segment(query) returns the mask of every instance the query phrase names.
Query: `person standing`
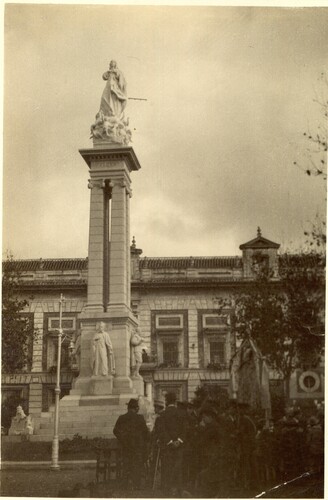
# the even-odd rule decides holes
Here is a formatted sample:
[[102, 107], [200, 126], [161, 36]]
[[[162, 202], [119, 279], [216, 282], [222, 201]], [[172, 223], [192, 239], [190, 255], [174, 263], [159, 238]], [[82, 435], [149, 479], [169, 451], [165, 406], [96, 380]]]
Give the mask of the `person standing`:
[[123, 415], [119, 416], [114, 427], [113, 432], [122, 447], [123, 471], [123, 477], [129, 489], [140, 489], [141, 484], [141, 480], [144, 474], [145, 469], [144, 465], [147, 459], [147, 455], [149, 440], [149, 432], [145, 421], [142, 415], [138, 415], [139, 405], [137, 399], [130, 399], [127, 406], [127, 412]]
[[202, 497], [215, 497], [219, 494], [221, 495], [223, 489], [227, 478], [223, 473], [224, 469], [225, 458], [222, 451], [222, 441], [220, 427], [217, 421], [217, 414], [214, 408], [209, 405], [203, 405], [200, 415], [201, 421], [199, 427], [199, 438], [200, 472], [197, 477], [196, 484], [196, 495]]
[[182, 469], [183, 449], [185, 437], [184, 432], [185, 428], [183, 419], [181, 414], [176, 407], [176, 395], [170, 392], [166, 394], [166, 408], [156, 420], [156, 433], [158, 437], [161, 451], [161, 486], [165, 493], [174, 496], [181, 493], [182, 483]]
[[199, 455], [198, 451], [199, 431], [198, 419], [195, 411], [193, 403], [189, 402], [187, 404], [187, 413], [185, 423], [185, 444], [183, 452], [183, 460], [184, 468], [183, 466], [184, 483], [187, 490], [193, 490], [195, 485], [196, 475], [197, 477], [199, 462], [198, 464]]
[[239, 471], [240, 451], [238, 444], [238, 412], [237, 403], [233, 400], [231, 400], [225, 412], [218, 417], [218, 421], [221, 431], [221, 436], [222, 440], [221, 444], [222, 448], [222, 453], [225, 458], [224, 468], [226, 477], [228, 478], [228, 488], [230, 491], [229, 496], [236, 496], [231, 492], [236, 491], [238, 481], [237, 480], [237, 475]]
[[239, 469], [240, 477], [240, 483], [243, 489], [246, 491], [254, 487], [255, 472], [254, 459], [254, 454], [256, 441], [255, 440], [257, 432], [256, 426], [249, 414], [249, 405], [245, 403], [239, 403], [238, 406], [238, 442], [240, 450], [240, 471]]
[[309, 466], [310, 470], [317, 472], [323, 472], [324, 464], [324, 435], [318, 419], [314, 416], [311, 416], [309, 420], [309, 426], [307, 438], [308, 452], [308, 458]]
[[165, 407], [165, 402], [161, 399], [155, 399], [154, 404], [153, 427], [151, 434], [150, 441], [150, 458], [149, 456], [150, 471], [149, 478], [151, 482], [151, 487], [155, 488], [157, 481], [157, 474], [159, 466], [160, 458], [160, 451], [158, 429], [158, 420]]
[[293, 479], [302, 473], [300, 470], [300, 460], [302, 448], [301, 440], [303, 437], [298, 420], [294, 416], [294, 411], [292, 407], [287, 408], [284, 416], [279, 423], [280, 430], [279, 435], [280, 454], [282, 466], [282, 478], [284, 481]]

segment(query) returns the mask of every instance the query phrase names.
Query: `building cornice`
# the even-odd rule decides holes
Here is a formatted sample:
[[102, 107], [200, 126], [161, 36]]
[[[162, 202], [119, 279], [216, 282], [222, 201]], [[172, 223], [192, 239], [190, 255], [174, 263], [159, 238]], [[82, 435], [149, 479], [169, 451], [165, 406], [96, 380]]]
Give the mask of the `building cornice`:
[[[248, 278], [224, 279], [220, 278], [194, 279], [187, 279], [171, 278], [169, 279], [164, 279], [132, 281], [131, 284], [132, 290], [141, 290], [161, 288], [207, 288], [220, 286], [221, 287], [238, 287], [247, 286], [254, 282], [254, 280]], [[270, 282], [273, 286], [280, 284], [279, 280], [273, 280]]]
[[19, 288], [23, 291], [42, 291], [43, 292], [49, 290], [53, 291], [54, 290], [72, 290], [76, 291], [77, 290], [86, 292], [87, 288], [87, 281], [85, 278], [84, 280], [74, 281], [70, 280], [70, 281], [61, 280], [55, 281], [51, 280], [51, 281], [47, 280], [29, 281], [19, 281]]

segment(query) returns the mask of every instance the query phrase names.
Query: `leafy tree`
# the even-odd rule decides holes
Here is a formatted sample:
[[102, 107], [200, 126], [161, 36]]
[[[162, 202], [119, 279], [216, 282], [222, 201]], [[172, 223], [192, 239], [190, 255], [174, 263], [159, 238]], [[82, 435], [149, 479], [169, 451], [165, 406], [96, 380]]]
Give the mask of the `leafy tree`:
[[328, 147], [327, 132], [328, 106], [328, 72], [322, 72], [319, 78], [319, 82], [318, 89], [315, 94], [314, 101], [320, 108], [322, 116], [322, 123], [319, 123], [316, 132], [307, 131], [302, 134], [306, 142], [304, 155], [304, 159], [302, 162], [294, 161], [294, 165], [298, 167], [302, 170], [309, 176], [317, 176], [322, 177], [326, 182], [327, 178], [327, 151]]
[[286, 396], [289, 397], [289, 381], [294, 370], [299, 367], [305, 369], [317, 366], [320, 361], [323, 347], [324, 325], [325, 290], [324, 260], [320, 254], [312, 252], [304, 255], [290, 255], [286, 254], [280, 257], [280, 281], [273, 281], [269, 272], [263, 270], [258, 273], [253, 281], [247, 285], [243, 292], [236, 294], [234, 298], [235, 309], [232, 321], [232, 329], [240, 340], [250, 336], [255, 340], [260, 350], [267, 360], [270, 366], [281, 374], [285, 382]]
[[193, 399], [193, 403], [197, 409], [202, 407], [206, 403], [210, 403], [213, 407], [217, 409], [218, 413], [222, 411], [226, 410], [229, 404], [229, 398], [227, 390], [218, 384], [212, 384], [208, 385], [202, 385], [197, 387], [195, 391], [195, 395]]
[[29, 302], [18, 298], [19, 282], [19, 273], [11, 255], [3, 264], [2, 289], [2, 373], [16, 373], [25, 369], [28, 363], [31, 362], [31, 348], [35, 332], [29, 317], [22, 312]]

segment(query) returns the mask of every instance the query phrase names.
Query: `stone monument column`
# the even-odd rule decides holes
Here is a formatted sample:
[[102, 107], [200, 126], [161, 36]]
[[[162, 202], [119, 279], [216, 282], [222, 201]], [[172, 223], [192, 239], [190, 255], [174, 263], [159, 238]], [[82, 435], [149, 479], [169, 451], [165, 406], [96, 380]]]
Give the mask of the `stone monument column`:
[[108, 71], [104, 73], [103, 79], [107, 81], [101, 100], [95, 123], [91, 126], [92, 148], [79, 151], [89, 168], [90, 208], [89, 232], [87, 304], [79, 317], [81, 324], [81, 352], [80, 373], [75, 383], [74, 394], [92, 394], [108, 390], [109, 383], [105, 382], [106, 377], [95, 382], [95, 377], [90, 367], [90, 346], [96, 330], [97, 323], [102, 322], [111, 339], [115, 358], [115, 375], [107, 374], [108, 380], [112, 379], [112, 394], [130, 393], [134, 390], [140, 393], [141, 385], [137, 388], [131, 378], [130, 343], [132, 332], [138, 327], [138, 323], [130, 308], [130, 224], [129, 205], [131, 193], [131, 172], [139, 170], [140, 166], [132, 147], [128, 145], [131, 138], [128, 122], [124, 115], [127, 100], [125, 79], [115, 61], [111, 61]]
[[129, 204], [131, 193], [131, 172], [139, 169], [140, 165], [132, 148], [107, 145], [107, 147], [96, 147], [79, 151], [89, 167], [90, 178], [89, 185], [91, 192], [89, 238], [88, 273], [88, 284], [87, 303], [84, 310], [80, 315], [82, 335], [81, 342], [81, 360], [80, 375], [75, 384], [75, 389], [82, 388], [82, 393], [87, 394], [90, 390], [87, 378], [91, 378], [91, 372], [89, 360], [89, 348], [96, 322], [101, 321], [105, 322], [111, 338], [115, 355], [116, 365], [116, 371], [113, 381], [113, 391], [126, 392], [131, 391], [133, 386], [130, 376], [130, 344], [131, 332], [138, 326], [137, 321], [130, 308], [130, 275]]
[[[130, 398], [139, 398], [141, 404], [144, 400], [144, 379], [139, 375], [140, 355], [131, 348], [133, 335], [138, 331], [138, 321], [130, 309], [130, 228], [129, 206], [131, 191], [131, 173], [140, 169], [140, 165], [132, 147], [128, 146], [132, 136], [124, 112], [127, 101], [125, 78], [115, 61], [111, 61], [108, 70], [102, 76], [106, 82], [95, 121], [91, 126], [92, 147], [79, 151], [89, 168], [90, 208], [89, 231], [87, 299], [86, 306], [78, 316], [80, 335], [77, 336], [75, 349], [79, 362], [79, 375], [75, 380], [70, 394], [62, 398], [60, 404], [60, 436], [71, 438], [77, 433], [87, 437], [111, 436], [118, 415], [126, 411], [126, 404]], [[49, 435], [53, 433], [48, 424], [55, 419], [54, 414], [51, 410], [48, 415], [44, 415], [41, 419], [44, 426], [39, 432]], [[136, 361], [131, 360], [131, 350]]]

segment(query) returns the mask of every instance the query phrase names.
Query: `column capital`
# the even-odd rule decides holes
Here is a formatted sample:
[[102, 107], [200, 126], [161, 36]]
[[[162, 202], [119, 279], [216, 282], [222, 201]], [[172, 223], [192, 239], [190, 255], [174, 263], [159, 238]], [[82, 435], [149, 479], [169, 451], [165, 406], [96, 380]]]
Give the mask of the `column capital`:
[[131, 199], [132, 196], [132, 190], [130, 186], [130, 184], [129, 186], [124, 178], [121, 183], [121, 186], [126, 189], [126, 194], [128, 194]]
[[99, 189], [103, 189], [105, 186], [105, 181], [102, 179], [97, 180], [93, 179], [88, 179], [88, 189], [98, 188]]

